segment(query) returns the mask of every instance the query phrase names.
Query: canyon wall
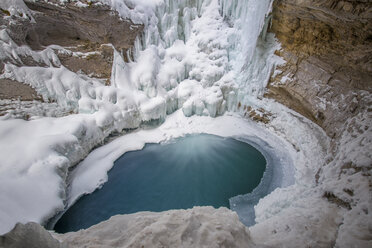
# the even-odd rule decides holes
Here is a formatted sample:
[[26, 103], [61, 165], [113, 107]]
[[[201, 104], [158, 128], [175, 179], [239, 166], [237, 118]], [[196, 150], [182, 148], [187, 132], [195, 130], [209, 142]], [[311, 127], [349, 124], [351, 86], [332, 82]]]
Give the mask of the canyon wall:
[[[311, 191], [319, 197], [309, 209], [316, 209], [325, 200], [329, 205], [338, 207], [331, 213], [337, 213], [338, 217], [331, 217], [329, 212], [324, 218], [331, 218], [337, 225], [336, 229], [323, 226], [323, 233], [333, 232], [333, 236], [323, 243], [318, 243], [315, 247], [370, 247], [372, 238], [370, 216], [372, 200], [371, 196], [372, 188], [371, 178], [372, 164], [372, 132], [371, 127], [372, 111], [372, 2], [367, 0], [361, 1], [313, 0], [309, 1], [297, 0], [276, 0], [273, 6], [273, 16], [270, 31], [275, 33], [282, 48], [275, 53], [287, 62], [277, 67], [270, 81], [265, 96], [274, 99], [301, 114], [319, 125], [330, 139], [327, 157], [314, 176], [314, 187]], [[282, 241], [274, 237], [278, 232], [273, 226], [272, 236], [269, 232], [256, 242], [275, 246], [294, 247], [294, 240]], [[307, 217], [304, 221], [296, 220], [297, 228], [303, 228], [305, 234], [310, 234], [307, 229], [312, 217]], [[287, 221], [280, 226], [287, 225], [288, 229], [282, 232], [290, 236], [291, 226]], [[311, 240], [320, 242], [322, 235], [317, 235]], [[265, 229], [254, 227], [252, 228], [262, 231]]]
[[266, 96], [274, 99], [302, 114], [322, 127], [332, 139], [340, 135], [345, 120], [366, 110], [371, 113], [372, 102], [369, 96], [372, 91], [372, 5], [370, 1], [362, 1], [314, 0], [310, 1], [292, 0], [278, 0], [274, 2], [272, 25], [270, 31], [275, 33], [282, 46], [282, 50], [276, 52], [288, 62], [279, 68], [281, 72], [272, 78]]

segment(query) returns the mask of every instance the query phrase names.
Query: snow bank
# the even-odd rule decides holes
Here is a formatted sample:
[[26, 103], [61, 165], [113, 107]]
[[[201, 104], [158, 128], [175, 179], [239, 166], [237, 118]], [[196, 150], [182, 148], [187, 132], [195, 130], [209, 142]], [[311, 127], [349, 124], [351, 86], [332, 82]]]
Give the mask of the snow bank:
[[197, 207], [187, 210], [176, 210], [159, 213], [148, 212], [144, 212], [128, 215], [117, 215], [88, 229], [74, 233], [58, 234], [53, 233], [54, 237], [70, 247], [80, 247], [84, 246], [95, 247], [188, 247], [257, 247], [251, 240], [248, 229], [243, 224], [239, 222], [238, 217], [235, 213], [225, 208], [215, 209], [211, 207]]
[[33, 221], [42, 223], [54, 215], [56, 211], [62, 210], [64, 206], [65, 191], [68, 168], [77, 162], [88, 153], [91, 148], [99, 142], [102, 137], [102, 132], [95, 124], [94, 118], [82, 116], [70, 116], [56, 119], [52, 118], [45, 118], [31, 121], [17, 120], [0, 121], [0, 134], [1, 138], [0, 147], [0, 224], [0, 234], [9, 231], [16, 222], [24, 222]]

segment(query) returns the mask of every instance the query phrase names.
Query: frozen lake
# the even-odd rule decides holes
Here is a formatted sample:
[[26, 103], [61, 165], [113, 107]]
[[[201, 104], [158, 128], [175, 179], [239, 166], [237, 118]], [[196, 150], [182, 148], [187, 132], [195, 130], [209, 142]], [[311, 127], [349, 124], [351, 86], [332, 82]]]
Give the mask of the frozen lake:
[[109, 178], [102, 188], [89, 195], [85, 195], [72, 206], [61, 218], [54, 227], [56, 231], [62, 233], [86, 228], [105, 220], [116, 214], [127, 214], [142, 211], [163, 211], [173, 209], [185, 209], [197, 206], [229, 207], [229, 199], [235, 196], [252, 192], [259, 184], [266, 168], [266, 159], [257, 149], [246, 143], [230, 138], [223, 138], [218, 136], [201, 134], [177, 139], [170, 143], [160, 144], [147, 144], [143, 150], [126, 153], [117, 160], [113, 168], [108, 174]]

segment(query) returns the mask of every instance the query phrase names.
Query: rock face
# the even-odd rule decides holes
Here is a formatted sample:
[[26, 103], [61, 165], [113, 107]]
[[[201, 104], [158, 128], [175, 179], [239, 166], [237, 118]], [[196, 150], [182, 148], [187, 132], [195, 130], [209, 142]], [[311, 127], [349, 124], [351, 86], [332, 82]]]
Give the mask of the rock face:
[[[78, 74], [101, 80], [105, 84], [110, 84], [110, 80], [113, 60], [114, 49], [123, 52], [123, 58], [129, 60], [126, 56], [128, 49], [132, 48], [137, 35], [142, 32], [143, 26], [134, 24], [129, 20], [124, 20], [107, 5], [87, 2], [71, 2], [30, 0], [25, 2], [27, 9], [27, 14], [20, 13], [15, 15], [6, 10], [0, 10], [0, 24], [12, 41], [4, 40], [4, 45], [0, 49], [0, 73], [4, 73], [4, 64], [12, 64], [17, 66], [46, 67], [65, 67], [69, 70]], [[9, 113], [12, 117], [28, 119], [32, 115], [62, 116], [72, 113], [71, 109], [59, 110], [55, 113], [51, 110], [56, 106], [49, 106], [47, 103], [56, 99], [42, 99], [35, 90], [27, 85], [21, 84], [13, 80], [0, 79], [0, 116]], [[12, 55], [14, 50], [19, 53], [16, 57]], [[30, 48], [25, 49], [24, 44]]]
[[[311, 190], [320, 196], [313, 208], [318, 208], [324, 199], [329, 205], [336, 206], [336, 210], [325, 214], [317, 213], [317, 220], [330, 219], [327, 223], [335, 222], [334, 228], [326, 227], [333, 236], [328, 237], [325, 242], [314, 246], [319, 247], [370, 247], [372, 234], [370, 217], [372, 196], [371, 171], [372, 132], [371, 128], [372, 110], [372, 2], [352, 0], [345, 1], [329, 0], [276, 0], [273, 6], [273, 15], [271, 31], [275, 33], [282, 46], [276, 53], [287, 62], [279, 67], [270, 80], [266, 97], [273, 98], [318, 124], [326, 133], [330, 141], [325, 161], [314, 176], [314, 186]], [[264, 234], [265, 228], [253, 227], [264, 238], [255, 242], [286, 247], [296, 247], [295, 240], [290, 239], [283, 241]], [[307, 234], [315, 234], [307, 229], [311, 222], [311, 217], [304, 220], [296, 219], [297, 230], [303, 228]], [[289, 228], [283, 233], [290, 237], [290, 223], [285, 221], [277, 226]], [[327, 236], [320, 234], [308, 239], [320, 241]], [[337, 212], [339, 217], [330, 217]], [[280, 232], [276, 228], [275, 235]]]
[[44, 1], [33, 1], [29, 0], [25, 2], [28, 8], [32, 10], [35, 23], [25, 37], [27, 44], [34, 48], [38, 48], [41, 46], [53, 45], [70, 46], [81, 43], [81, 41], [88, 41], [92, 43], [105, 44], [110, 43], [118, 50], [127, 49], [131, 48], [138, 33], [142, 31], [142, 26], [133, 24], [130, 20], [121, 20], [117, 13], [113, 12], [110, 7], [105, 5], [91, 4], [85, 7], [81, 7], [69, 2], [61, 6], [48, 0], [49, 4]]
[[[5, 79], [0, 79], [0, 116], [5, 115], [9, 111], [13, 111], [16, 107], [9, 102], [22, 101], [37, 101], [41, 102], [42, 99], [33, 88], [27, 85], [18, 82], [13, 80]], [[27, 119], [26, 115], [24, 118]]]
[[288, 62], [280, 68], [281, 73], [272, 78], [267, 96], [275, 99], [307, 117], [321, 126], [329, 136], [335, 138], [340, 134], [341, 127], [346, 119], [366, 110], [371, 111], [371, 100], [369, 96], [372, 91], [372, 7], [371, 1], [358, 1], [314, 0], [310, 1], [292, 0], [279, 0], [274, 2], [273, 20], [271, 31], [275, 33], [282, 45], [283, 49], [277, 53]]
[[18, 99], [25, 101], [40, 100], [42, 99], [38, 96], [36, 91], [32, 88], [24, 84], [20, 83], [19, 82], [7, 79], [0, 79], [0, 99]]

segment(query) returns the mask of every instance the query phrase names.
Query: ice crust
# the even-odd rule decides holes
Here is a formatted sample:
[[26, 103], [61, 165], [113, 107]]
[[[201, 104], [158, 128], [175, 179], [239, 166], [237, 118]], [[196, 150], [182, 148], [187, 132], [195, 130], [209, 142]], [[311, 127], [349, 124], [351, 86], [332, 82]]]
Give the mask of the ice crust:
[[[103, 82], [69, 70], [61, 65], [56, 54], [72, 52], [57, 46], [50, 46], [37, 53], [26, 46], [19, 46], [12, 41], [4, 29], [0, 30], [0, 60], [9, 61], [0, 77], [12, 79], [31, 85], [47, 100], [54, 100], [63, 113], [70, 110], [78, 114], [57, 118], [34, 117], [29, 121], [13, 119], [8, 115], [0, 118], [0, 234], [7, 232], [18, 222], [34, 221], [45, 224], [48, 219], [72, 204], [83, 194], [91, 193], [107, 180], [107, 171], [113, 166], [113, 162], [125, 152], [140, 149], [147, 143], [167, 142], [174, 138], [193, 133], [208, 133], [226, 137], [234, 137], [255, 145], [268, 159], [268, 169], [262, 182], [256, 191], [249, 195], [235, 197], [230, 200], [232, 207], [246, 224], [252, 224], [250, 217], [254, 209], [256, 225], [250, 228], [253, 240], [261, 244], [288, 247], [300, 247], [305, 246], [328, 247], [336, 241], [339, 247], [368, 246], [368, 231], [372, 224], [368, 214], [372, 211], [371, 196], [368, 187], [369, 181], [362, 176], [363, 170], [349, 176], [340, 168], [347, 162], [369, 168], [371, 161], [371, 146], [370, 113], [366, 112], [346, 122], [342, 139], [334, 159], [328, 150], [329, 140], [319, 127], [298, 114], [271, 100], [261, 98], [275, 65], [284, 62], [273, 54], [280, 47], [273, 35], [265, 33], [270, 21], [271, 0], [152, 0], [100, 0], [94, 4], [108, 4], [124, 18], [129, 18], [135, 23], [145, 25], [144, 31], [137, 39], [128, 57], [134, 59], [126, 64], [120, 51], [115, 51], [110, 87]], [[331, 189], [347, 201], [348, 197], [342, 189], [346, 183], [354, 191], [352, 211], [348, 211], [326, 201], [321, 194]], [[237, 106], [251, 106], [264, 109], [273, 114], [270, 123], [263, 125], [246, 119], [242, 108]], [[33, 21], [32, 14], [21, 0], [13, 1], [0, 1], [0, 7], [15, 15], [19, 13]], [[49, 67], [35, 67], [19, 66], [23, 54]], [[95, 147], [99, 145], [111, 134], [136, 129], [89, 153]], [[250, 200], [252, 195], [270, 193], [257, 203]], [[360, 135], [357, 129], [352, 129], [352, 123], [367, 131]], [[317, 185], [314, 179], [319, 170], [321, 186]], [[151, 123], [165, 122], [160, 126], [148, 128]], [[79, 7], [88, 7], [75, 0]], [[332, 163], [326, 163], [328, 158], [333, 158]], [[50, 113], [60, 112], [54, 108]]]

